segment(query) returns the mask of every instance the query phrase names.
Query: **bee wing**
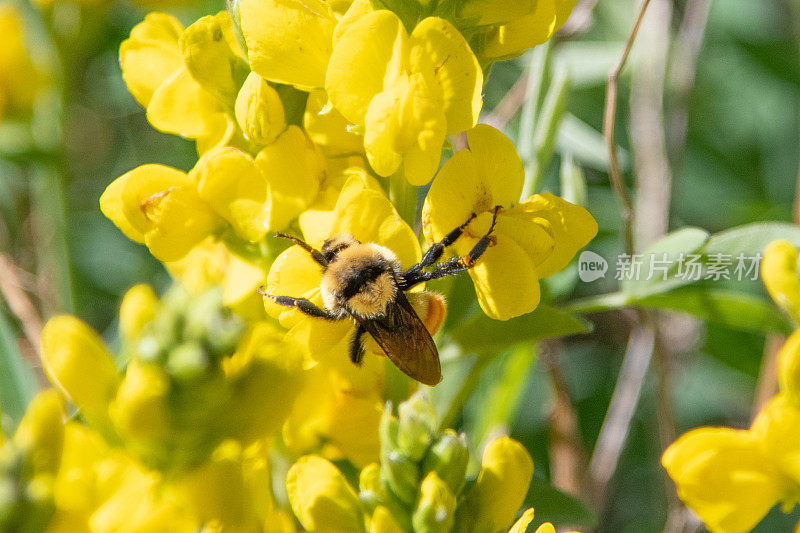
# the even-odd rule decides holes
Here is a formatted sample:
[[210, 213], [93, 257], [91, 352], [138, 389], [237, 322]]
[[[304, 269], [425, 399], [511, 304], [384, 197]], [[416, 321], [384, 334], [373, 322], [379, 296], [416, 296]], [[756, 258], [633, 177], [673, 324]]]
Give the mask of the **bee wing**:
[[432, 387], [442, 380], [438, 351], [430, 334], [402, 291], [398, 291], [396, 299], [387, 306], [386, 317], [379, 319], [357, 319], [363, 328], [371, 335], [393, 363], [403, 372], [414, 379]]

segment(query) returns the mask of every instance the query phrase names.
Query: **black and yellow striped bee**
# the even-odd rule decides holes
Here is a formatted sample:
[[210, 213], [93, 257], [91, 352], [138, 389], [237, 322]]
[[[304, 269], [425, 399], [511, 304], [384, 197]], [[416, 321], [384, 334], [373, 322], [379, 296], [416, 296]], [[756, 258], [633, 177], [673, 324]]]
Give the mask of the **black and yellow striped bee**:
[[499, 207], [496, 207], [489, 231], [475, 245], [467, 256], [454, 258], [437, 264], [445, 249], [456, 241], [476, 215], [472, 215], [465, 223], [453, 230], [440, 241], [431, 245], [420, 262], [404, 271], [395, 253], [383, 246], [372, 242], [362, 243], [350, 235], [336, 235], [325, 241], [320, 251], [298, 238], [282, 234], [276, 236], [289, 239], [306, 250], [322, 269], [321, 292], [324, 309], [306, 299], [260, 292], [280, 305], [294, 308], [311, 317], [329, 320], [351, 319], [358, 326], [351, 341], [350, 358], [354, 364], [360, 364], [364, 355], [363, 334], [369, 333], [393, 363], [403, 372], [417, 381], [430, 386], [436, 385], [442, 378], [438, 352], [430, 333], [413, 308], [405, 292], [420, 283], [469, 270], [494, 241], [492, 235]]

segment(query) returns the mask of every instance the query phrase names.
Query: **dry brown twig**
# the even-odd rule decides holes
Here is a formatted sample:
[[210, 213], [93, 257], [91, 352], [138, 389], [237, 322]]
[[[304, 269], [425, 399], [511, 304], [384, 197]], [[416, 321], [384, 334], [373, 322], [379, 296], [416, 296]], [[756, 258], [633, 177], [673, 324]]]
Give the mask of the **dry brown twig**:
[[27, 341], [30, 345], [34, 354], [38, 354], [40, 347], [40, 338], [43, 322], [36, 308], [25, 292], [18, 268], [5, 255], [0, 255], [0, 292], [7, 303], [11, 311], [20, 321]]

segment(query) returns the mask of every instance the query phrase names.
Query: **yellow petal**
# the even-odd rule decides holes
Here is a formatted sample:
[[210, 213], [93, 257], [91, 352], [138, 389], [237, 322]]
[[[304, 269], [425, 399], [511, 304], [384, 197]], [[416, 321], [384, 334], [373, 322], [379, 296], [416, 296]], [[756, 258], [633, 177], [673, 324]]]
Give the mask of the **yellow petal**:
[[314, 201], [319, 191], [325, 168], [324, 158], [318, 149], [298, 126], [290, 126], [277, 140], [260, 151], [256, 158], [256, 165], [268, 182], [269, 220], [269, 228], [276, 230], [282, 230]]
[[330, 59], [325, 82], [325, 87], [331, 101], [347, 120], [355, 124], [364, 124], [368, 108], [373, 97], [384, 90], [385, 85], [391, 85], [401, 70], [408, 37], [398, 17], [390, 11], [380, 10], [365, 15], [354, 22], [338, 40]]
[[123, 198], [124, 192], [128, 184], [127, 174], [112, 182], [106, 189], [99, 199], [101, 212], [119, 228], [125, 236], [132, 240], [144, 245], [144, 230], [148, 227], [139, 221], [129, 222], [126, 215]]
[[526, 252], [516, 243], [504, 235], [496, 235], [497, 244], [488, 248], [474, 267], [468, 271], [474, 284], [479, 303], [482, 309], [489, 317], [499, 320], [506, 320], [529, 312], [537, 308], [540, 298], [540, 288], [535, 266]]
[[[794, 491], [800, 481], [800, 444], [800, 411], [785, 394], [781, 393], [772, 398], [753, 421], [751, 431], [759, 441], [763, 454], [775, 463], [782, 476], [792, 480], [791, 486], [787, 483], [785, 488], [786, 493], [781, 496], [784, 501], [794, 503]], [[782, 477], [775, 475], [773, 481], [776, 485], [780, 485]]]
[[150, 286], [145, 284], [138, 284], [127, 291], [123, 298], [120, 308], [119, 317], [120, 329], [125, 339], [130, 340], [136, 337], [139, 333], [144, 325], [151, 321], [155, 316], [156, 311], [159, 305], [158, 297]]
[[145, 241], [153, 256], [163, 262], [174, 261], [184, 257], [189, 251], [218, 230], [222, 225], [221, 219], [198, 197], [195, 187], [178, 187], [169, 190], [147, 205], [147, 212], [153, 221], [153, 228], [145, 235]]
[[98, 335], [83, 322], [72, 316], [60, 315], [49, 320], [43, 330], [41, 339], [43, 368], [49, 380], [77, 406], [88, 418], [103, 422], [107, 416], [107, 406], [116, 390], [119, 381], [116, 369], [111, 357]]
[[197, 188], [200, 198], [210, 205], [212, 209], [230, 223], [238, 235], [252, 242], [257, 242], [264, 236], [268, 228], [267, 182], [251, 157], [238, 149], [228, 147], [209, 152], [200, 162], [194, 175], [197, 180]]
[[237, 306], [256, 293], [257, 288], [264, 285], [266, 277], [266, 273], [260, 268], [244, 261], [231, 253], [223, 284], [223, 304], [232, 307]]
[[385, 507], [381, 505], [376, 508], [371, 517], [369, 533], [403, 533], [403, 529], [399, 526], [389, 510]]
[[197, 151], [200, 156], [217, 148], [220, 148], [231, 144], [234, 137], [237, 133], [237, 125], [231, 116], [225, 113], [219, 112], [208, 116], [206, 120], [206, 129], [205, 133], [196, 138], [196, 143]]
[[336, 20], [327, 4], [320, 0], [242, 0], [240, 7], [242, 29], [247, 45], [252, 70], [267, 80], [296, 86], [304, 90], [322, 87], [325, 82], [325, 74], [331, 52], [331, 42]]
[[180, 135], [187, 138], [195, 138], [203, 136], [211, 131], [215, 115], [219, 112], [218, 100], [204, 89], [194, 80], [185, 66], [177, 70], [156, 89], [147, 107], [147, 119], [157, 129], [164, 132]]
[[567, 21], [577, 3], [577, 0], [556, 0], [555, 4], [556, 8], [556, 30], [560, 29]]
[[357, 495], [337, 468], [328, 461], [318, 456], [305, 456], [298, 460], [288, 471], [286, 486], [290, 502], [295, 513], [302, 525], [308, 530], [320, 530], [345, 533], [365, 531], [363, 515]]
[[[410, 93], [412, 89], [408, 80], [404, 78], [384, 91], [378, 94], [370, 102], [367, 113], [364, 119], [365, 125], [364, 145], [370, 166], [378, 175], [389, 176], [397, 170], [403, 161], [403, 153], [413, 141], [413, 134], [411, 128], [416, 125], [405, 125], [400, 122], [404, 109], [413, 105], [413, 97]], [[409, 130], [404, 132], [404, 126]]]
[[[298, 246], [292, 246], [280, 254], [272, 264], [267, 279], [267, 290], [268, 294], [310, 298], [317, 303], [321, 303], [319, 296], [319, 290], [321, 279], [321, 268], [310, 256], [307, 252]], [[278, 317], [284, 326], [294, 325], [300, 317], [296, 316], [299, 312], [291, 308], [277, 305], [270, 298], [264, 298], [265, 308], [270, 315]]]
[[798, 277], [797, 265], [798, 253], [797, 248], [790, 242], [786, 240], [778, 240], [770, 243], [766, 248], [761, 266], [762, 277], [765, 285], [773, 300], [791, 316], [796, 323], [800, 324], [800, 277]]
[[412, 70], [432, 69], [435, 81], [441, 91], [447, 126], [447, 134], [453, 135], [472, 128], [477, 122], [482, 103], [483, 74], [479, 64], [468, 43], [455, 27], [446, 20], [438, 17], [427, 17], [414, 28], [409, 41], [410, 49], [410, 63]]
[[128, 366], [115, 398], [109, 407], [109, 413], [116, 428], [124, 438], [133, 439], [134, 451], [139, 442], [163, 439], [168, 427], [168, 396], [170, 385], [168, 376], [159, 365], [144, 364], [134, 359]]
[[477, 523], [474, 530], [496, 531], [503, 529], [511, 524], [527, 494], [529, 485], [533, 474], [533, 462], [528, 452], [519, 442], [504, 436], [495, 439], [486, 446], [481, 462], [481, 468], [476, 483], [470, 493], [471, 503], [476, 506]]
[[531, 217], [551, 234], [555, 244], [552, 252], [546, 260], [537, 266], [539, 278], [547, 277], [564, 268], [579, 250], [591, 241], [597, 233], [598, 227], [596, 222], [589, 212], [581, 206], [577, 206], [549, 193], [535, 195], [519, 205], [513, 211], [517, 213], [525, 213], [525, 217]]
[[[335, 47], [342, 35], [344, 35], [351, 25], [364, 16], [374, 11], [370, 0], [353, 0], [339, 20], [333, 34], [333, 43]], [[350, 2], [350, 0], [343, 0], [346, 2]]]
[[[534, 509], [529, 507], [514, 524], [509, 531], [509, 533], [525, 533], [529, 525], [532, 521], [534, 517]], [[547, 523], [537, 528], [536, 533], [556, 533], [551, 524]], [[549, 528], [545, 527], [549, 525]]]
[[725, 428], [701, 428], [686, 433], [668, 448], [662, 457], [662, 464], [677, 486], [679, 497], [700, 516], [710, 529], [719, 531], [744, 532], [753, 528], [781, 498], [782, 488], [775, 481], [779, 478], [771, 460], [760, 451], [758, 441], [750, 432]]
[[328, 157], [340, 156], [364, 153], [363, 137], [353, 132], [348, 123], [338, 110], [329, 105], [326, 93], [322, 91], [315, 91], [309, 95], [304, 116], [304, 129], [315, 144], [319, 146]]
[[211, 15], [200, 18], [185, 30], [179, 39], [180, 49], [188, 72], [205, 90], [223, 101], [232, 102], [235, 97], [243, 75], [247, 69], [244, 57], [237, 54], [238, 45], [233, 36], [233, 21], [228, 11], [222, 11], [216, 15]]
[[150, 13], [145, 17], [144, 21], [133, 28], [129, 38], [120, 45], [120, 60], [123, 78], [133, 96], [143, 107], [147, 107], [156, 89], [177, 70], [184, 66], [178, 43], [178, 40], [184, 28], [176, 18], [165, 13]]
[[489, 32], [484, 43], [483, 53], [486, 57], [495, 59], [512, 57], [548, 40], [557, 29], [557, 24], [556, 0], [538, 0], [534, 12], [530, 14], [513, 20], [504, 25], [494, 29]]
[[266, 145], [274, 141], [286, 127], [284, 108], [277, 91], [273, 88], [262, 78], [257, 74], [251, 71], [238, 94], [235, 105], [235, 111], [237, 120], [244, 133], [251, 142], [260, 145]]
[[467, 132], [467, 140], [470, 152], [474, 155], [474, 161], [478, 175], [482, 177], [491, 195], [492, 203], [483, 210], [491, 209], [496, 205], [509, 206], [519, 201], [524, 181], [524, 167], [512, 141], [497, 129], [487, 125], [480, 124]]

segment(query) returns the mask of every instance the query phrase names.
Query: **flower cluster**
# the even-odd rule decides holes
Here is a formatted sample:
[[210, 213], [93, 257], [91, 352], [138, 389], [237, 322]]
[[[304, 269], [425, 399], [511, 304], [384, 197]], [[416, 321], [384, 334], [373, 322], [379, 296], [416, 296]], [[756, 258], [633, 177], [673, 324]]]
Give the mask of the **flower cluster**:
[[[397, 418], [392, 414], [390, 403], [384, 410], [380, 424], [381, 450], [379, 462], [371, 463], [360, 471], [358, 494], [337, 467], [318, 455], [301, 457], [288, 472], [287, 483], [290, 501], [295, 514], [305, 529], [358, 532], [479, 532], [524, 531], [533, 518], [533, 509], [529, 509], [514, 523], [517, 512], [524, 499], [533, 474], [533, 462], [525, 448], [509, 437], [499, 437], [488, 443], [483, 454], [477, 479], [467, 487], [466, 479], [469, 457], [465, 436], [448, 429], [441, 433], [433, 406], [425, 396], [419, 393], [399, 405]], [[551, 524], [547, 523], [537, 528], [538, 533], [554, 531]]]
[[[487, 0], [395, 1], [241, 0], [186, 27], [170, 14], [150, 12], [119, 47], [123, 79], [155, 129], [194, 141], [199, 157], [188, 172], [158, 164], [143, 164], [112, 181], [100, 199], [101, 210], [127, 237], [146, 246], [177, 281], [161, 298], [145, 284], [130, 289], [121, 305], [119, 349], [110, 350], [97, 334], [74, 316], [56, 316], [42, 331], [42, 365], [54, 389], [37, 398], [16, 435], [3, 445], [0, 521], [12, 528], [32, 516], [30, 531], [295, 531], [297, 521], [308, 530], [523, 532], [534, 518], [531, 508], [518, 517], [532, 477], [533, 461], [521, 445], [505, 436], [487, 444], [479, 470], [471, 474], [465, 435], [440, 430], [431, 404], [420, 395], [400, 404], [398, 418], [384, 407], [388, 398], [405, 400], [420, 386], [386, 364], [382, 347], [365, 336], [363, 362], [356, 366], [349, 361], [355, 325], [349, 320], [320, 320], [257, 293], [303, 298], [322, 308], [322, 269], [309, 252], [339, 234], [394, 252], [403, 269], [423, 259], [420, 225], [429, 249], [458, 227], [461, 234], [442, 260], [470, 272], [480, 307], [491, 318], [505, 320], [534, 310], [539, 302], [539, 280], [561, 270], [598, 230], [589, 212], [548, 193], [522, 198], [524, 171], [512, 142], [498, 130], [478, 123], [484, 83], [492, 62], [518, 55], [550, 37], [570, 13], [575, 1], [545, 0], [506, 3]], [[422, 282], [405, 296], [430, 336], [445, 324], [444, 297], [424, 291]], [[463, 135], [468, 145], [442, 164], [448, 135]], [[358, 494], [341, 472], [362, 472]], [[77, 415], [66, 422], [62, 397], [77, 408]], [[423, 207], [417, 187], [430, 185]], [[481, 258], [470, 256], [479, 242], [485, 249]], [[280, 231], [296, 241], [273, 238]]]
[[[663, 455], [662, 463], [676, 484], [680, 498], [696, 512], [712, 531], [727, 532], [751, 531], [773, 506], [780, 504], [787, 513], [800, 501], [800, 393], [800, 328], [788, 338], [778, 355], [780, 392], [769, 401], [746, 430], [717, 427], [703, 427], [688, 432], [671, 445]], [[761, 268], [764, 282], [773, 300], [797, 322], [800, 309], [800, 282], [797, 271], [798, 251], [791, 242], [776, 241], [767, 246]]]

